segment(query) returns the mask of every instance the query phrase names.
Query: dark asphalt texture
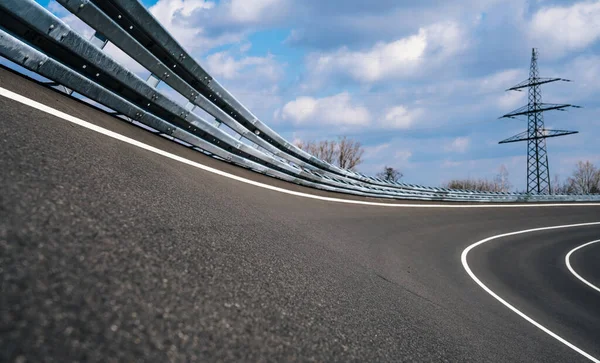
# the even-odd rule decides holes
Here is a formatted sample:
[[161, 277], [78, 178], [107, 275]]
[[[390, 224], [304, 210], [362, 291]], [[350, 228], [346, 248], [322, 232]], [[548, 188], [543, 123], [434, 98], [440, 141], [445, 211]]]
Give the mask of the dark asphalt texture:
[[[583, 278], [596, 287], [600, 287], [600, 242], [596, 242], [580, 249], [576, 251], [571, 255], [570, 260], [572, 268]], [[572, 247], [575, 248], [589, 242], [600, 239], [600, 234], [598, 234], [589, 240]]]
[[[585, 362], [584, 358], [543, 333], [487, 295], [465, 272], [460, 261], [461, 252], [470, 244], [495, 234], [551, 225], [600, 221], [600, 207], [457, 209], [388, 208], [340, 204], [281, 194], [211, 174], [94, 132], [0, 96], [0, 362], [65, 362], [320, 361], [543, 362]], [[598, 321], [598, 296], [585, 291], [580, 281], [562, 272], [566, 248], [598, 238], [600, 227], [539, 234], [539, 238], [501, 241], [472, 251], [473, 269], [502, 296], [518, 299], [543, 322], [599, 356], [597, 329], [592, 325]], [[6, 71], [0, 69], [0, 86], [98, 125], [181, 156], [249, 178], [280, 186], [288, 184], [222, 163], [116, 119]], [[556, 286], [542, 278], [547, 266], [561, 282]], [[296, 190], [339, 196], [291, 185]], [[523, 281], [531, 281], [530, 291], [522, 286]], [[533, 298], [529, 292], [549, 295]], [[525, 254], [512, 249], [518, 244]]]
[[[472, 270], [492, 291], [501, 292], [501, 296], [518, 309], [560, 336], [595, 357], [600, 357], [600, 294], [577, 279], [568, 269], [565, 262], [565, 257], [570, 250], [600, 237], [600, 226], [591, 226], [535, 232], [508, 237], [487, 243], [473, 249], [468, 258]], [[573, 255], [571, 262], [576, 271], [587, 272], [595, 271], [593, 275], [600, 269], [600, 249], [595, 251], [590, 248]]]

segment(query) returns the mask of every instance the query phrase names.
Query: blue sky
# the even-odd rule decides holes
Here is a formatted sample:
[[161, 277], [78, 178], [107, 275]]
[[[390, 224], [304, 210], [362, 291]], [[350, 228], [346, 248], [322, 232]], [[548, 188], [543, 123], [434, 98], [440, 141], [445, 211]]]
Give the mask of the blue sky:
[[[497, 120], [499, 116], [525, 104], [526, 93], [506, 93], [505, 89], [527, 78], [532, 45], [539, 49], [541, 75], [571, 78], [575, 83], [553, 84], [542, 89], [544, 102], [580, 104], [585, 108], [546, 114], [546, 127], [581, 131], [576, 135], [548, 140], [551, 173], [566, 178], [578, 160], [589, 160], [599, 165], [600, 93], [600, 1], [504, 0], [423, 0], [418, 2], [397, 0], [144, 0], [153, 13], [213, 76], [265, 122], [288, 139], [324, 139], [346, 134], [360, 140], [366, 149], [365, 160], [359, 170], [373, 175], [386, 164], [402, 170], [408, 182], [438, 185], [452, 178], [471, 177], [493, 177], [501, 165], [505, 165], [515, 188], [524, 189], [526, 143], [498, 145], [498, 141], [525, 130], [526, 120]], [[53, 1], [39, 0], [76, 29], [88, 35], [91, 31]], [[116, 48], [109, 46], [108, 52], [144, 76], [146, 72]]]

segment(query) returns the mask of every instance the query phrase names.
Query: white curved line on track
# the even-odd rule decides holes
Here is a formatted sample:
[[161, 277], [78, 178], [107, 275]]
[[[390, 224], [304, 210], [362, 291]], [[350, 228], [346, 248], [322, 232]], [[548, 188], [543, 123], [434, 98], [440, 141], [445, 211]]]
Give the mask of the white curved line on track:
[[467, 259], [468, 253], [474, 248], [485, 243], [498, 239], [511, 236], [533, 232], [567, 228], [571, 228], [598, 225], [600, 225], [600, 222], [592, 222], [588, 223], [565, 225], [537, 228], [502, 234], [490, 237], [475, 243], [467, 247], [461, 254], [461, 261], [464, 268], [470, 277], [485, 291], [501, 303], [521, 317], [558, 341], [595, 363], [600, 363], [600, 359], [594, 357], [558, 335], [542, 325], [513, 306], [490, 289], [473, 273], [468, 264]]
[[570, 261], [570, 256], [576, 251], [589, 245], [600, 242], [600, 240], [596, 240], [584, 244], [580, 246], [575, 248], [568, 253], [565, 258], [565, 262], [567, 266], [567, 267], [572, 274], [581, 281], [593, 289], [599, 292], [600, 292], [600, 288], [594, 285], [585, 279], [576, 272], [572, 267]]
[[572, 203], [568, 204], [564, 203], [544, 204], [488, 204], [484, 205], [436, 204], [425, 204], [389, 203], [371, 202], [319, 196], [307, 193], [293, 191], [240, 177], [187, 159], [152, 146], [143, 143], [70, 115], [11, 91], [0, 87], [0, 96], [2, 96], [64, 120], [126, 143], [183, 163], [218, 175], [262, 188], [291, 195], [307, 198], [340, 203], [375, 206], [386, 207], [429, 208], [508, 208], [531, 207], [553, 207], [600, 206], [600, 203]]

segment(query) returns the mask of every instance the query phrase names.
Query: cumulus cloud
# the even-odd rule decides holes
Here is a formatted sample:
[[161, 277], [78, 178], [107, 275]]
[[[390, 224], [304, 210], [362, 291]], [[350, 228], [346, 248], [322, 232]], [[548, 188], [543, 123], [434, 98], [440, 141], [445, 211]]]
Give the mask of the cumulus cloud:
[[448, 144], [446, 146], [444, 149], [448, 152], [462, 153], [466, 152], [469, 147], [470, 143], [470, 139], [467, 137], [457, 137]]
[[412, 151], [408, 150], [399, 150], [395, 152], [394, 156], [394, 160], [401, 163], [406, 162], [411, 158], [413, 154]]
[[493, 93], [507, 89], [517, 83], [527, 78], [527, 74], [523, 70], [517, 69], [506, 69], [491, 74], [480, 79], [474, 80], [477, 82], [468, 86], [472, 88], [473, 85], [477, 87], [476, 91], [480, 93], [488, 93], [493, 92]]
[[310, 72], [317, 76], [323, 76], [341, 74], [360, 82], [370, 83], [395, 78], [413, 76], [423, 69], [424, 64], [441, 64], [446, 60], [454, 56], [466, 48], [467, 44], [466, 36], [458, 24], [451, 22], [445, 22], [421, 28], [417, 33], [391, 42], [379, 42], [369, 49], [361, 51], [352, 51], [345, 46], [333, 52], [315, 53], [308, 56], [308, 67]]
[[230, 17], [236, 21], [248, 23], [253, 23], [258, 22], [270, 13], [278, 11], [284, 4], [285, 0], [230, 0], [229, 4], [227, 5], [230, 13]]
[[268, 55], [265, 57], [244, 57], [238, 60], [234, 56], [227, 52], [217, 52], [206, 57], [206, 66], [210, 73], [217, 78], [221, 77], [224, 79], [239, 79], [244, 76], [242, 73], [248, 74], [248, 72], [252, 72], [253, 77], [262, 79], [271, 82], [275, 82], [279, 80], [282, 75], [283, 70], [272, 55]]
[[224, 31], [217, 34], [210, 34], [204, 25], [211, 24], [210, 20], [218, 9], [217, 5], [214, 1], [204, 0], [159, 0], [148, 9], [157, 19], [174, 37], [181, 44], [187, 49], [193, 51], [201, 51], [205, 52], [214, 47], [226, 44], [235, 43], [241, 41], [244, 37], [244, 33], [239, 31]]
[[377, 145], [364, 147], [364, 155], [363, 155], [365, 159], [369, 159], [380, 156], [384, 151], [387, 152], [387, 151], [390, 147], [390, 143], [385, 143]]
[[384, 127], [398, 129], [408, 129], [413, 125], [415, 121], [423, 112], [421, 109], [409, 110], [404, 106], [398, 106], [387, 109], [383, 117], [381, 124]]
[[498, 98], [497, 105], [498, 109], [505, 110], [502, 112], [507, 113], [518, 107], [525, 105], [527, 102], [527, 94], [523, 92], [505, 92]]
[[600, 2], [596, 1], [589, 1], [587, 2], [579, 2], [567, 7], [546, 7], [536, 12], [531, 21], [530, 28], [533, 40], [541, 42], [542, 41], [552, 47], [559, 54], [570, 51], [575, 51], [580, 50], [592, 44], [600, 39]]
[[278, 114], [283, 121], [290, 121], [296, 125], [308, 125], [306, 124], [319, 125], [356, 126], [370, 124], [370, 115], [368, 109], [362, 106], [357, 105], [353, 102], [349, 93], [344, 92], [333, 96], [321, 98], [305, 97], [299, 97], [285, 105]]

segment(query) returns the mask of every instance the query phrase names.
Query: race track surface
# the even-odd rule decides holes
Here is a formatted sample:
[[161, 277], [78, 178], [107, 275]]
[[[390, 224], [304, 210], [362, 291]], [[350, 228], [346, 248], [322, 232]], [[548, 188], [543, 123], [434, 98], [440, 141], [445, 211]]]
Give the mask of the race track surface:
[[[90, 362], [302, 361], [590, 362], [586, 357], [529, 323], [482, 289], [465, 270], [460, 257], [465, 248], [490, 236], [533, 228], [600, 221], [600, 206], [577, 206], [512, 208], [450, 208], [390, 207], [344, 204], [289, 195], [233, 180], [165, 157], [69, 122], [0, 95], [0, 361]], [[581, 282], [566, 268], [565, 257], [570, 250], [600, 237], [600, 224], [527, 233], [494, 240], [471, 249], [467, 259], [472, 272], [491, 290], [542, 325], [596, 359], [600, 359], [600, 293]], [[289, 184], [228, 165], [143, 130], [9, 72], [0, 69], [0, 86], [93, 124], [182, 157], [259, 182], [322, 196], [345, 197]], [[600, 283], [600, 243], [577, 250], [571, 257], [572, 267], [592, 283]]]

